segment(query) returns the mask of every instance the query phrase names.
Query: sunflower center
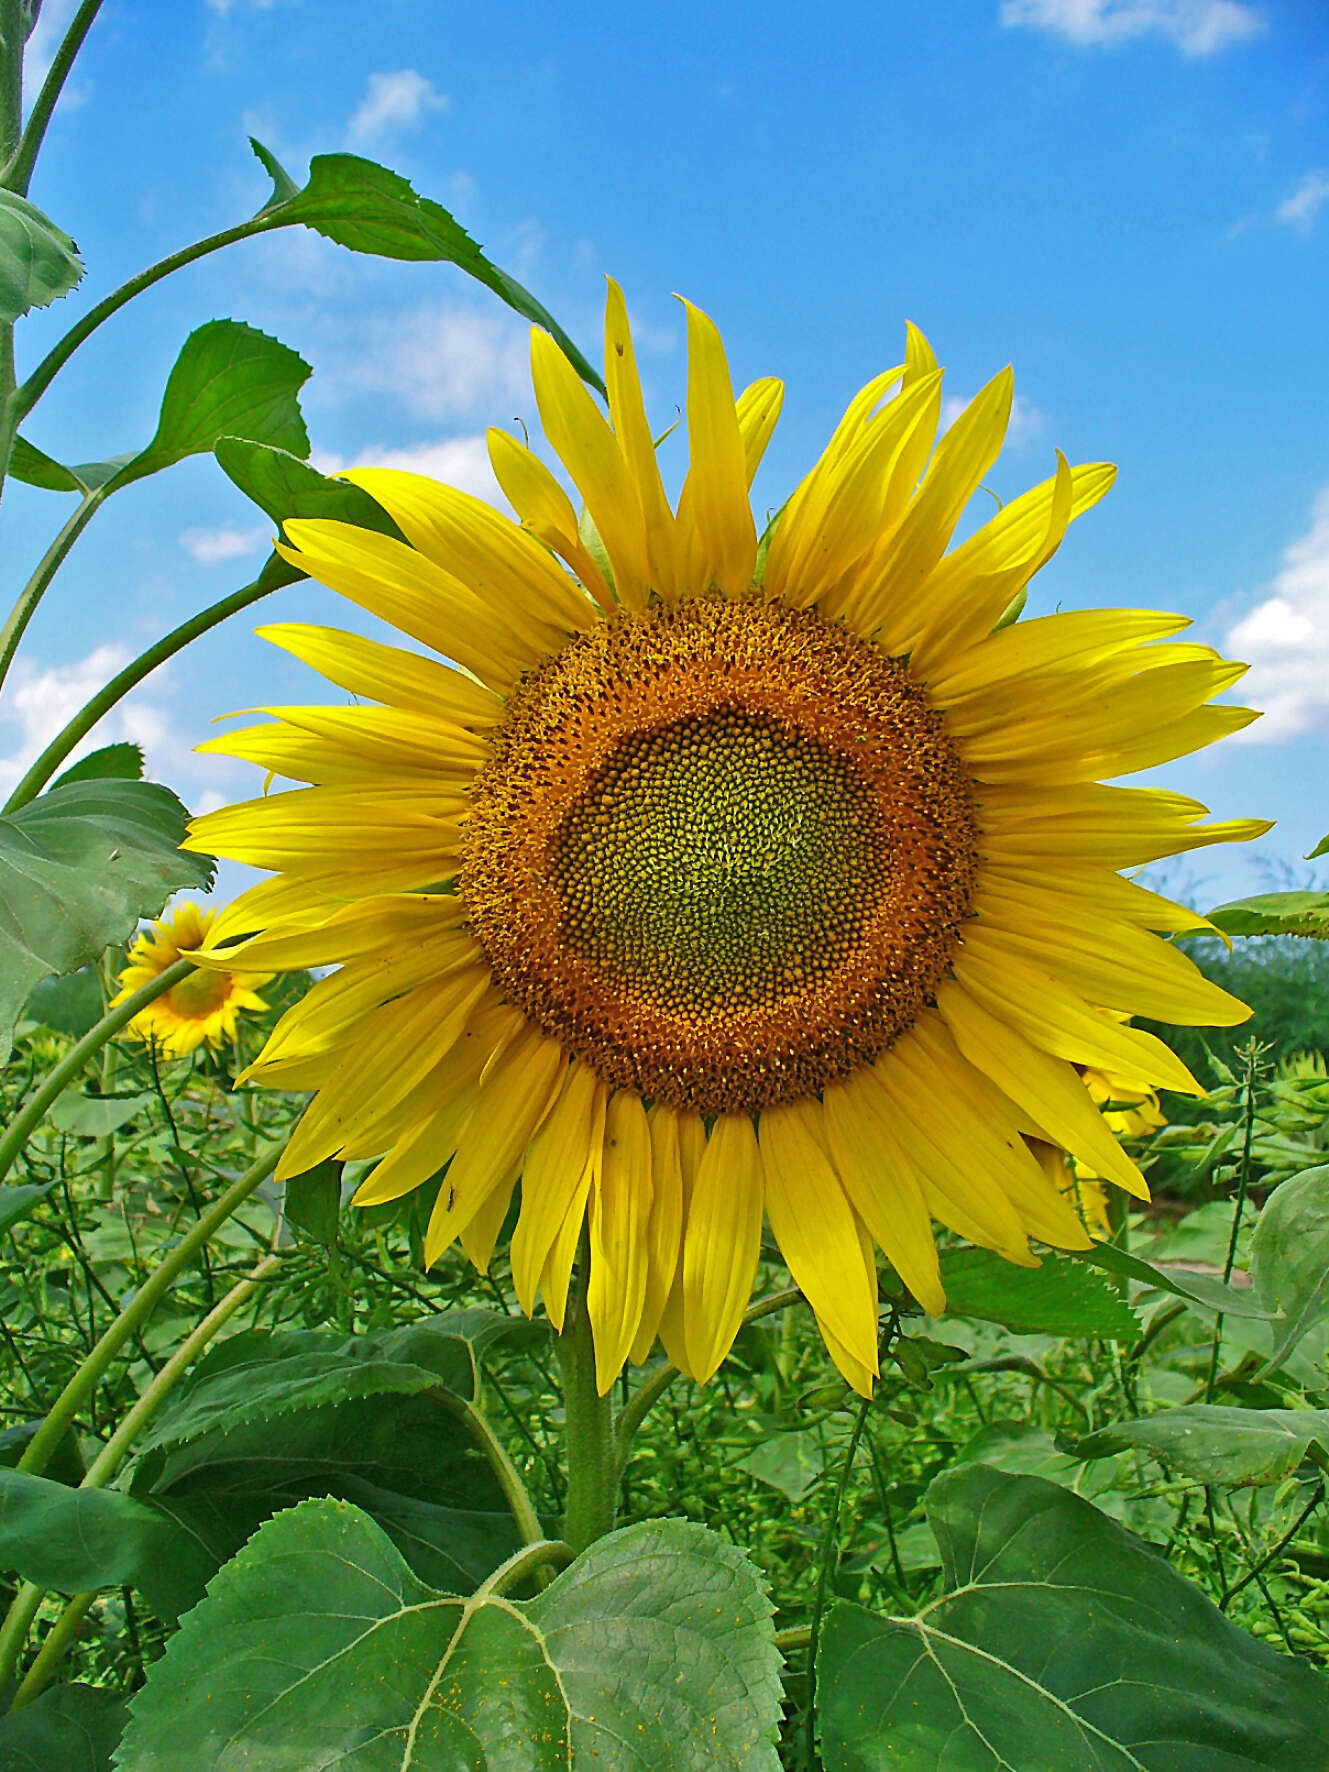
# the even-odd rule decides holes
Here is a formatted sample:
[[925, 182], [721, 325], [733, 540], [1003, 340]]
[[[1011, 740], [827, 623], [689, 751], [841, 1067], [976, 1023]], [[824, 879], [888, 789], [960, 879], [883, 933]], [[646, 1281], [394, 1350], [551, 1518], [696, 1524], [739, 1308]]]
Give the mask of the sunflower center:
[[201, 968], [186, 975], [167, 993], [166, 1002], [181, 1016], [188, 1019], [202, 1019], [222, 1007], [227, 1000], [231, 986], [229, 975], [224, 972], [205, 970]]
[[875, 1057], [917, 1016], [947, 968], [972, 897], [977, 847], [970, 786], [936, 714], [902, 665], [812, 611], [705, 599], [624, 618], [577, 639], [521, 684], [474, 790], [461, 890], [499, 986], [538, 1024], [616, 1085], [709, 1113], [759, 1107], [814, 1091]]

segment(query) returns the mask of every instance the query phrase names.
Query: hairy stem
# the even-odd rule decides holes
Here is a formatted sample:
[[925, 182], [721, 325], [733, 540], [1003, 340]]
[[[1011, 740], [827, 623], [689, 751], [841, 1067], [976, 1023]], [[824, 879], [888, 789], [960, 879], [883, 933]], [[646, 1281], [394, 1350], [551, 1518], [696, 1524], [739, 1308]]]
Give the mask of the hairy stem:
[[46, 131], [66, 80], [84, 40], [102, 4], [102, 0], [83, 0], [54, 57], [17, 146], [6, 142], [4, 149], [7, 164], [0, 182], [5, 187], [26, 197], [37, 157]]
[[564, 1568], [572, 1559], [572, 1551], [565, 1542], [557, 1540], [541, 1540], [525, 1546], [497, 1569], [484, 1581], [473, 1597], [473, 1603], [492, 1597], [501, 1596], [527, 1578], [552, 1565]]
[[120, 1005], [108, 1011], [47, 1075], [41, 1086], [32, 1094], [14, 1116], [0, 1139], [0, 1182], [4, 1181], [30, 1136], [53, 1103], [100, 1050], [143, 1009], [195, 969], [192, 960], [182, 959], [174, 963]]
[[589, 1242], [584, 1235], [568, 1305], [564, 1329], [555, 1344], [563, 1381], [565, 1424], [565, 1463], [568, 1486], [563, 1536], [576, 1555], [614, 1528], [619, 1490], [619, 1466], [614, 1428], [612, 1394], [601, 1396], [597, 1390], [594, 1348], [588, 1306]]
[[148, 675], [201, 635], [278, 588], [255, 580], [210, 606], [166, 634], [105, 684], [48, 744], [16, 786], [5, 805], [4, 813], [12, 813], [35, 798], [77, 745], [107, 713]]

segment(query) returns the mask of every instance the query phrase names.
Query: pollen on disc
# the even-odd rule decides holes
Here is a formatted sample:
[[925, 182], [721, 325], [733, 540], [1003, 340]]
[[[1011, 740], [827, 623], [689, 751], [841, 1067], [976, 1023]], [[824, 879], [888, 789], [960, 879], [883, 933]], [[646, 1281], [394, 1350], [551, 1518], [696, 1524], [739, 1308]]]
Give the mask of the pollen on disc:
[[936, 714], [901, 665], [811, 611], [707, 599], [623, 618], [573, 642], [521, 685], [474, 789], [461, 891], [500, 988], [538, 1024], [614, 1084], [709, 1113], [764, 1106], [811, 1092], [873, 1058], [916, 1018], [945, 971], [972, 899], [977, 834], [970, 786]]

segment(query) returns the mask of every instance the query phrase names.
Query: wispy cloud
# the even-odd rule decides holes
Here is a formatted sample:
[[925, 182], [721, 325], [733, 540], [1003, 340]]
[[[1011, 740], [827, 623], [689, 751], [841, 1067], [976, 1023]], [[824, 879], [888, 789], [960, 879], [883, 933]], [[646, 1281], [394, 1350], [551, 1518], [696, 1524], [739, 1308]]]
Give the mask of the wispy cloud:
[[[1006, 436], [1006, 447], [1016, 449], [1029, 445], [1041, 437], [1047, 429], [1047, 414], [1017, 393], [1013, 398], [1010, 420]], [[943, 399], [940, 418], [940, 429], [943, 433], [950, 427], [970, 403], [970, 396], [948, 394]]]
[[1250, 663], [1251, 669], [1241, 686], [1242, 700], [1264, 710], [1264, 718], [1242, 735], [1249, 742], [1283, 742], [1316, 731], [1329, 732], [1329, 489], [1327, 485], [1313, 504], [1310, 529], [1285, 550], [1278, 573], [1257, 595], [1259, 600], [1224, 636], [1224, 651]]
[[1329, 200], [1329, 169], [1317, 169], [1306, 173], [1293, 191], [1274, 210], [1274, 221], [1293, 228], [1302, 235], [1310, 235], [1320, 210]]
[[506, 504], [490, 466], [486, 441], [484, 435], [471, 435], [404, 447], [371, 446], [359, 452], [349, 461], [337, 455], [315, 453], [311, 462], [323, 474], [335, 474], [349, 467], [385, 467], [416, 473], [441, 481], [505, 509]]
[[437, 91], [430, 80], [415, 70], [406, 69], [392, 72], [376, 72], [369, 75], [366, 94], [349, 121], [348, 132], [352, 144], [363, 145], [385, 135], [417, 128], [427, 114], [448, 110], [450, 102], [447, 96]]
[[506, 314], [434, 305], [376, 318], [360, 329], [362, 356], [346, 373], [346, 386], [399, 400], [405, 411], [435, 424], [482, 412], [489, 418], [529, 404], [528, 327]]
[[[65, 664], [45, 667], [26, 657], [17, 660], [0, 715], [0, 789], [8, 792], [49, 742], [98, 689], [132, 658], [129, 648], [116, 644], [104, 644], [81, 658]], [[160, 763], [170, 765], [184, 748], [184, 741], [173, 734], [167, 714], [152, 697], [140, 689], [122, 701], [74, 751], [71, 760], [109, 743], [126, 740], [137, 742]]]
[[269, 543], [273, 532], [271, 525], [241, 530], [227, 525], [214, 528], [190, 528], [179, 535], [179, 544], [192, 560], [201, 565], [209, 566], [253, 554]]
[[1001, 0], [999, 22], [1005, 27], [1027, 27], [1047, 30], [1080, 47], [1112, 47], [1148, 37], [1163, 37], [1188, 57], [1204, 57], [1256, 36], [1266, 28], [1263, 13], [1243, 0]]

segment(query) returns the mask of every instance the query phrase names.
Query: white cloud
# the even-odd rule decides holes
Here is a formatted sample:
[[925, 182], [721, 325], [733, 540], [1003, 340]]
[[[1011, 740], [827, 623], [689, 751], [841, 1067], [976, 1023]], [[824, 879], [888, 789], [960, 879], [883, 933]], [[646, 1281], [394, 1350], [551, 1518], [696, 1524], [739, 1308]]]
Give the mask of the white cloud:
[[417, 128], [427, 113], [447, 110], [450, 102], [447, 96], [437, 91], [430, 80], [415, 70], [407, 69], [393, 72], [370, 73], [365, 96], [351, 118], [348, 127], [349, 138], [354, 144], [362, 145], [389, 133]]
[[1280, 568], [1251, 609], [1224, 635], [1224, 652], [1250, 663], [1251, 669], [1241, 685], [1242, 700], [1264, 711], [1264, 717], [1242, 736], [1253, 742], [1283, 742], [1314, 731], [1329, 732], [1329, 489], [1326, 485], [1314, 504], [1310, 529], [1285, 550]]
[[397, 398], [411, 414], [436, 422], [479, 412], [507, 417], [506, 407], [513, 402], [522, 407], [529, 403], [528, 328], [513, 315], [437, 306], [431, 306], [373, 319], [362, 333], [360, 360], [348, 372], [349, 382], [358, 389]]
[[[131, 660], [130, 649], [116, 644], [103, 644], [82, 658], [60, 665], [43, 667], [22, 656], [15, 664], [0, 715], [0, 789], [8, 793], [39, 754], [96, 691]], [[109, 743], [126, 740], [140, 743], [158, 764], [168, 769], [176, 762], [187, 742], [174, 733], [163, 709], [142, 689], [134, 691], [108, 715], [71, 755], [71, 761]]]
[[[1044, 434], [1047, 423], [1047, 414], [1017, 393], [1013, 398], [1010, 420], [1006, 436], [1006, 447], [1017, 449], [1032, 443]], [[940, 418], [940, 431], [948, 430], [968, 405], [971, 397], [947, 394], [943, 399]]]
[[35, 97], [43, 81], [75, 10], [77, 0], [45, 0], [25, 49], [23, 74], [25, 89], [30, 100]]
[[211, 529], [190, 527], [178, 537], [180, 547], [198, 564], [208, 566], [253, 554], [270, 543], [273, 530], [271, 524], [260, 527], [242, 530], [226, 526]]
[[490, 466], [484, 435], [473, 435], [402, 448], [372, 446], [360, 451], [351, 462], [335, 455], [315, 453], [311, 463], [323, 474], [335, 474], [349, 467], [385, 467], [421, 474], [468, 492], [503, 509], [508, 508]]
[[1329, 169], [1317, 169], [1307, 173], [1291, 194], [1280, 203], [1274, 212], [1274, 220], [1292, 227], [1304, 235], [1309, 235], [1319, 211], [1329, 200]]
[[1243, 0], [1002, 0], [999, 17], [1002, 26], [1040, 28], [1054, 32], [1079, 47], [1115, 46], [1150, 36], [1162, 37], [1175, 45], [1185, 56], [1204, 57], [1259, 34], [1266, 26], [1261, 12]]

